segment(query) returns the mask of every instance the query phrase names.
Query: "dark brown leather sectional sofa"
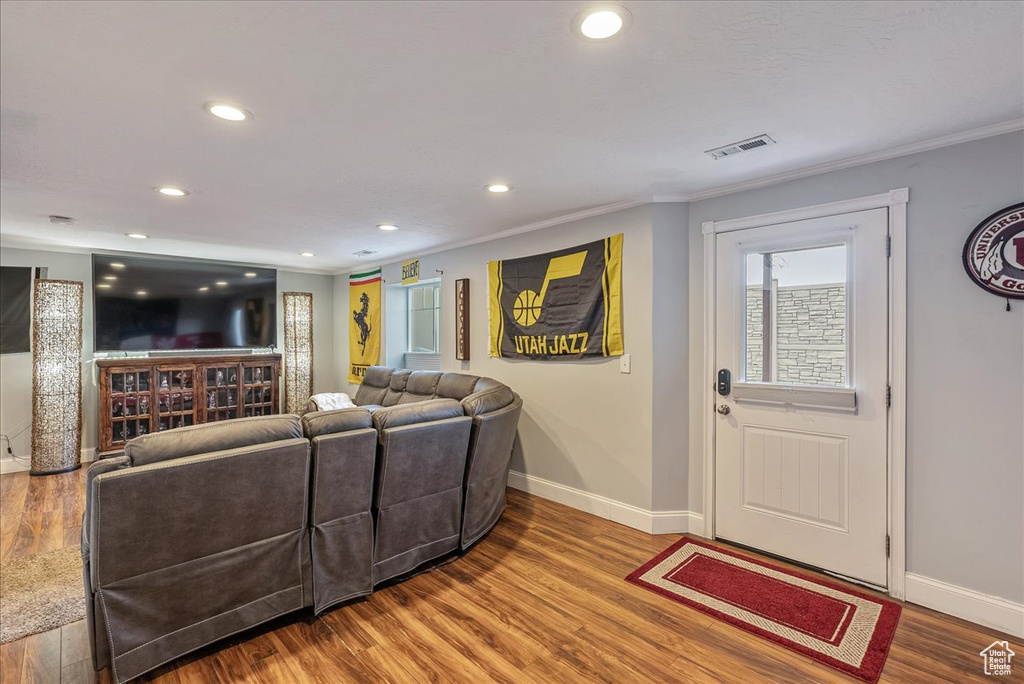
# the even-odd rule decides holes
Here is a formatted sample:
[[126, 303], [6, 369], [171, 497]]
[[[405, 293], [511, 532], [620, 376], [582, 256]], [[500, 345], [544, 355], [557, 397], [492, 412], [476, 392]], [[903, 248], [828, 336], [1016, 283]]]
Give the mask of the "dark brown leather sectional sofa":
[[239, 419], [143, 436], [127, 443], [124, 456], [96, 461], [88, 471], [82, 549], [88, 626], [94, 667], [111, 667], [114, 680], [120, 684], [198, 648], [292, 611], [310, 607], [317, 613], [340, 602], [371, 593], [376, 583], [402, 576], [429, 561], [468, 548], [494, 526], [504, 509], [508, 467], [523, 402], [510, 388], [491, 379], [468, 375], [371, 367], [354, 399], [359, 407], [306, 414]]

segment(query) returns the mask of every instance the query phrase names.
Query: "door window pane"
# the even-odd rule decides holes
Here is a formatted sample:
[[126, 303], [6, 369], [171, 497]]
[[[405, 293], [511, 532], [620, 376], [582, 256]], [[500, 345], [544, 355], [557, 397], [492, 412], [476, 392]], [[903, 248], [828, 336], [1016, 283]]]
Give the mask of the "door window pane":
[[846, 314], [847, 292], [846, 245], [838, 245], [800, 250], [753, 253], [746, 255], [746, 293], [744, 309], [744, 381], [787, 384], [844, 387], [848, 385], [847, 318]]

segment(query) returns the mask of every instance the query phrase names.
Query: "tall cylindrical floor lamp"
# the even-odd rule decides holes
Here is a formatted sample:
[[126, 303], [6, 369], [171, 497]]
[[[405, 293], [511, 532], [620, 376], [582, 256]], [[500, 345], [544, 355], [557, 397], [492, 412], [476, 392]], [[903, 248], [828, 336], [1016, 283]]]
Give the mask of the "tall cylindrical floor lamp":
[[283, 292], [284, 322], [284, 364], [285, 412], [300, 415], [304, 414], [313, 389], [313, 294], [304, 292]]
[[37, 279], [34, 283], [32, 316], [33, 386], [32, 398], [31, 475], [47, 475], [78, 469], [81, 465], [82, 417], [82, 326], [84, 289], [82, 282], [72, 281]]

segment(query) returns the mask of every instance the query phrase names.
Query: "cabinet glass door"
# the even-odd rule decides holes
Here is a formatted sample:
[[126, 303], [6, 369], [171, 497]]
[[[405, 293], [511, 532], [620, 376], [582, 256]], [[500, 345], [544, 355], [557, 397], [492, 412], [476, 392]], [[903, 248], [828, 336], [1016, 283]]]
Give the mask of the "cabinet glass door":
[[149, 370], [117, 369], [110, 373], [108, 391], [109, 403], [106, 408], [111, 422], [110, 447], [121, 447], [127, 440], [149, 433], [152, 428], [152, 391], [151, 374]]
[[242, 366], [243, 376], [243, 408], [245, 417], [268, 415], [274, 414], [274, 403], [276, 396], [274, 385], [276, 378], [273, 365], [268, 363], [246, 362]]
[[205, 371], [204, 408], [207, 422], [238, 418], [238, 377], [239, 369], [237, 364], [226, 364], [207, 367]]
[[174, 428], [189, 426], [195, 424], [195, 404], [194, 367], [158, 367], [157, 372], [157, 416], [158, 420], [157, 429], [161, 431]]

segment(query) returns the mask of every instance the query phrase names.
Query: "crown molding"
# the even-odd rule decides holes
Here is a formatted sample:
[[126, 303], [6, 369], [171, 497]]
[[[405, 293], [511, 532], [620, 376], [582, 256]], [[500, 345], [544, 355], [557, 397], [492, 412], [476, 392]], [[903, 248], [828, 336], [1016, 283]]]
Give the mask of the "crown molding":
[[174, 254], [83, 247], [75, 245], [40, 246], [29, 242], [22, 242], [16, 239], [12, 240], [8, 237], [0, 240], [0, 249], [13, 249], [31, 251], [71, 254], [137, 257], [182, 259], [186, 260], [207, 261], [233, 265], [272, 268], [281, 271], [314, 275], [332, 276], [336, 274], [330, 269], [301, 268], [265, 261], [256, 260], [250, 261], [242, 261], [230, 259], [220, 259]]
[[[382, 263], [381, 268], [385, 265], [411, 258], [421, 257], [526, 233], [571, 222], [602, 215], [650, 203], [650, 197], [641, 199], [620, 201], [546, 219], [502, 231], [442, 245], [422, 251], [414, 251], [390, 257]], [[343, 269], [333, 274], [337, 276], [349, 274], [365, 267], [360, 266]]]
[[1024, 130], [1024, 119], [1016, 119], [1001, 123], [886, 149], [875, 152], [768, 176], [682, 195], [670, 195], [671, 199], [659, 199], [663, 196], [655, 196], [651, 201], [681, 201], [692, 202], [735, 193], [835, 171], [909, 155], [1018, 131]]

